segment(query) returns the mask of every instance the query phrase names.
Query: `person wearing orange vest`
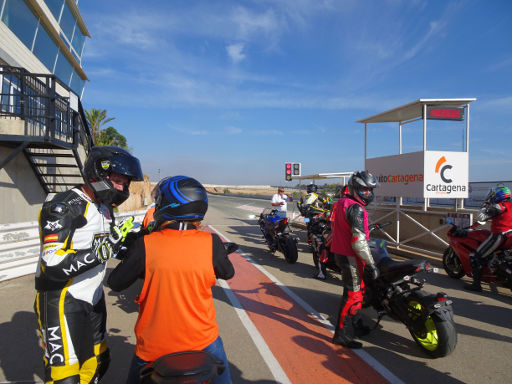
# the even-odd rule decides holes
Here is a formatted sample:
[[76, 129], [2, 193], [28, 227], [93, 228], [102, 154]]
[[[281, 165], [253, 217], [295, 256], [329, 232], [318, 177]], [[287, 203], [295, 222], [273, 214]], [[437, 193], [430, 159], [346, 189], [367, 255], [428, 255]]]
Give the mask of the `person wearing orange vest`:
[[362, 325], [361, 320], [354, 322], [355, 318], [362, 306], [364, 285], [362, 277], [364, 269], [368, 270], [371, 278], [375, 280], [378, 276], [378, 270], [372, 257], [368, 243], [369, 239], [368, 214], [365, 208], [374, 198], [373, 189], [378, 186], [376, 178], [366, 171], [353, 173], [348, 183], [348, 188], [336, 204], [333, 210], [333, 224], [331, 250], [334, 255], [336, 263], [341, 270], [344, 289], [336, 324], [335, 332], [332, 343], [351, 348], [361, 348], [362, 344], [354, 340], [353, 330], [350, 326], [355, 326], [360, 335], [369, 332], [369, 328]]
[[216, 278], [229, 279], [234, 276], [234, 270], [221, 240], [218, 235], [199, 230], [200, 223], [209, 207], [206, 190], [197, 180], [184, 176], [174, 176], [163, 180], [159, 183], [156, 195], [154, 216], [156, 224], [152, 232], [136, 239], [131, 245], [120, 264], [113, 270], [108, 279], [108, 286], [115, 291], [126, 289], [141, 276], [145, 276], [140, 294], [135, 301], [139, 304], [139, 313], [135, 328], [136, 341], [135, 354], [131, 365], [127, 383], [138, 383], [140, 368], [166, 354], [191, 350], [204, 350], [211, 353], [224, 362], [226, 370], [213, 381], [217, 384], [231, 383], [227, 359], [219, 333], [211, 287], [215, 285]]

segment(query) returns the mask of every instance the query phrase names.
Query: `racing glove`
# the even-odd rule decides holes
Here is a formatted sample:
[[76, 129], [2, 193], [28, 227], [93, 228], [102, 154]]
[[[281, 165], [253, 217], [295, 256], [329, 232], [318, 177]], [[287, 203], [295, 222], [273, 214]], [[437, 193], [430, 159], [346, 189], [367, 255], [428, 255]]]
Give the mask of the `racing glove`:
[[125, 240], [127, 235], [134, 226], [133, 222], [134, 218], [133, 216], [125, 219], [117, 226], [112, 224], [109, 239], [112, 243], [120, 246]]
[[376, 265], [374, 264], [367, 264], [366, 263], [365, 268], [368, 272], [368, 276], [373, 280], [376, 280], [379, 276], [379, 271]]
[[105, 238], [98, 242], [94, 249], [94, 252], [98, 260], [102, 263], [115, 256], [119, 251], [129, 232], [134, 226], [133, 221], [134, 217], [129, 217], [121, 222], [118, 226], [114, 225], [111, 226], [110, 234], [108, 238]]

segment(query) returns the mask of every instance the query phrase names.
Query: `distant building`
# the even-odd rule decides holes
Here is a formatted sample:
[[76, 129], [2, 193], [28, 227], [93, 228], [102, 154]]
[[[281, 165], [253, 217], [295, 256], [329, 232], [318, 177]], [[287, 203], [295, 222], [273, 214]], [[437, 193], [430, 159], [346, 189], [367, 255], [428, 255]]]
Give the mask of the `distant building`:
[[86, 39], [90, 35], [75, 0], [0, 0], [0, 191], [0, 224], [12, 223], [36, 220], [38, 212], [48, 194], [66, 189], [83, 181], [81, 167], [93, 142], [80, 101], [87, 77], [82, 67], [81, 59]]

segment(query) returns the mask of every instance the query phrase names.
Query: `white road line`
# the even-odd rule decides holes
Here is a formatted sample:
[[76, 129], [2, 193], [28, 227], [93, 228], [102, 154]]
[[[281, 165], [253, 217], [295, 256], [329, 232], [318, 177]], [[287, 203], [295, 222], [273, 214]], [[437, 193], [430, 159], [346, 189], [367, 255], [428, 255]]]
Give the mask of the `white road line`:
[[[333, 333], [334, 333], [334, 327], [328, 320], [292, 291], [286, 286], [281, 283], [278, 279], [257, 263], [249, 256], [239, 250], [239, 253], [278, 286], [295, 301], [307, 312], [318, 320], [322, 325]], [[365, 351], [360, 349], [353, 349], [352, 351], [356, 354], [369, 365], [383, 376], [387, 380], [392, 384], [406, 384], [402, 381], [373, 357]], [[227, 237], [214, 228], [213, 226], [209, 225], [216, 233], [223, 237], [228, 241]], [[224, 288], [227, 295], [229, 289], [230, 294], [234, 296], [226, 282], [222, 281], [228, 288]], [[261, 339], [261, 336], [257, 330], [256, 331]], [[255, 325], [251, 322], [252, 328]], [[237, 304], [241, 307], [237, 299]], [[266, 348], [268, 348], [265, 343]]]
[[[291, 382], [261, 335], [257, 329], [253, 322], [252, 322], [226, 281], [219, 279], [217, 282], [223, 289], [240, 319], [250, 336], [275, 379], [277, 383], [287, 384], [291, 384]], [[231, 241], [211, 225], [208, 226], [228, 242]], [[241, 253], [245, 258], [245, 255], [240, 250], [237, 252]]]

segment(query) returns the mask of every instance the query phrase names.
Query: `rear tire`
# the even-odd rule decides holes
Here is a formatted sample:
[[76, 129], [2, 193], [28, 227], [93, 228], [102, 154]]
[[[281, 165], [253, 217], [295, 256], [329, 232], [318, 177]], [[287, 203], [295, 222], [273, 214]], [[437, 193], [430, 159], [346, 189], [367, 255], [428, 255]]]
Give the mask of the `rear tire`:
[[281, 240], [282, 242], [282, 249], [285, 259], [288, 263], [292, 264], [296, 262], [298, 258], [298, 254], [297, 245], [294, 239], [288, 236]]
[[445, 251], [443, 255], [443, 267], [446, 272], [450, 277], [458, 279], [462, 278], [465, 274], [463, 267], [458, 257], [452, 247], [449, 246]]
[[[454, 324], [452, 320], [441, 319], [436, 316], [428, 315], [425, 319], [424, 328], [420, 331], [409, 328], [409, 331], [418, 346], [431, 357], [436, 358], [447, 356], [454, 350], [457, 343], [457, 335]], [[418, 316], [424, 316], [426, 308], [423, 298], [427, 293], [423, 291], [418, 291], [407, 298], [407, 308], [409, 315], [413, 319]]]

